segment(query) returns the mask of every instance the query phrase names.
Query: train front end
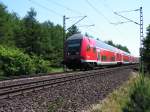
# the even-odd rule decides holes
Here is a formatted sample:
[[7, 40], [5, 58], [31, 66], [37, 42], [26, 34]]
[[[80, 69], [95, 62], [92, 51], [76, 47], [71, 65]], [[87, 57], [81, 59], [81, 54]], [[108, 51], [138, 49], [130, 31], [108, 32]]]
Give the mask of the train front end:
[[83, 36], [80, 34], [74, 34], [65, 41], [64, 56], [64, 64], [68, 67], [66, 68], [73, 69], [80, 69], [81, 67], [81, 52], [82, 44]]

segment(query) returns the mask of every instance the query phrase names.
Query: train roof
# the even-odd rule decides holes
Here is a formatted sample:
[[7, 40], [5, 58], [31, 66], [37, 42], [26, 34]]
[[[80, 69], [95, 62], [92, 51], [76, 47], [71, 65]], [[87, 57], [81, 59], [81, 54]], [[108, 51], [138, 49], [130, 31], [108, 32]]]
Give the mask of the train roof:
[[107, 44], [104, 42], [100, 40], [96, 40], [96, 46], [101, 47], [99, 48], [107, 49], [114, 52], [117, 52], [117, 48]]
[[66, 39], [69, 40], [80, 39], [84, 38], [83, 37], [92, 39], [96, 41], [96, 46], [101, 47], [99, 48], [107, 49], [114, 52], [118, 52], [123, 54], [126, 55], [130, 55], [130, 53], [128, 53], [113, 46], [109, 45], [104, 42], [103, 41], [92, 38], [85, 36], [84, 36], [80, 33], [75, 34]]
[[123, 54], [126, 55], [130, 55], [130, 53], [124, 51], [116, 47], [110, 45], [100, 40], [96, 40], [96, 44], [98, 44], [95, 46], [98, 46], [104, 49], [107, 49], [114, 52], [118, 52]]
[[80, 33], [76, 33], [78, 34], [75, 34], [71, 36], [68, 38], [66, 39], [69, 40], [78, 39], [82, 39], [83, 37], [84, 36]]

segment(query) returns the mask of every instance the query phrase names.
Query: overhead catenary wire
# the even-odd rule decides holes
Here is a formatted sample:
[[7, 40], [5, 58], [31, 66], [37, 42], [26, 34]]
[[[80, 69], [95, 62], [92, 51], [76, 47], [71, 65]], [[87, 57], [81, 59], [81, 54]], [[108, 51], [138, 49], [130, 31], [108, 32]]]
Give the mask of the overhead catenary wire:
[[139, 11], [139, 9], [134, 9], [136, 10], [127, 10], [116, 12], [119, 13], [127, 13], [137, 11]]
[[[113, 14], [117, 15], [127, 20], [127, 21], [120, 22], [112, 23], [114, 25], [124, 24], [125, 23], [132, 22], [138, 25], [139, 25], [139, 23], [130, 19], [131, 18], [128, 18], [120, 14], [122, 13], [122, 14], [135, 12], [141, 10], [139, 9], [131, 9], [133, 10], [129, 9], [131, 10], [125, 10], [121, 11], [117, 12], [119, 11], [115, 12], [109, 5], [105, 4], [103, 4], [106, 8], [111, 10]], [[106, 1], [104, 0], [103, 1], [106, 3]], [[134, 0], [136, 1], [138, 0]], [[141, 4], [140, 6], [142, 6]]]
[[95, 12], [99, 14], [101, 16], [109, 23], [111, 23], [109, 19], [100, 11], [95, 7], [93, 6], [95, 5], [91, 5], [93, 4], [88, 1], [90, 0], [85, 0], [88, 5], [94, 10], [95, 10]]
[[89, 25], [81, 25], [76, 27], [87, 27], [96, 26], [93, 24]]
[[82, 13], [78, 11], [68, 7], [57, 2], [52, 0], [45, 0], [54, 4], [67, 10], [71, 12], [73, 12], [77, 14], [84, 15]]
[[103, 0], [104, 2], [101, 2], [103, 6], [110, 10], [110, 11], [114, 12], [113, 8], [108, 5], [109, 4], [103, 3], [106, 1], [104, 0]]
[[85, 16], [83, 17], [74, 23], [72, 26], [68, 28], [67, 29], [67, 30], [71, 28], [73, 26], [80, 22], [81, 21], [88, 16]]
[[[101, 28], [101, 26], [99, 26], [99, 24], [94, 24], [94, 26], [91, 28], [91, 27], [88, 27], [86, 29], [84, 29], [84, 27], [80, 27], [83, 28], [83, 29], [86, 30], [86, 33], [88, 33], [88, 31], [90, 31], [93, 32], [93, 34], [96, 34], [95, 36], [100, 38], [100, 37], [103, 37], [104, 34], [106, 37], [108, 37], [107, 33], [105, 33], [105, 31], [103, 30], [103, 28]], [[89, 16], [87, 18], [90, 23], [90, 24], [93, 24], [94, 20], [91, 16]], [[87, 30], [89, 30], [87, 31]], [[94, 28], [94, 29], [93, 28]]]
[[[104, 19], [110, 24], [114, 26], [114, 24], [112, 24], [112, 22], [101, 12], [88, 1], [90, 0], [86, 0], [87, 2], [86, 3], [92, 8], [100, 15], [103, 16]], [[118, 32], [121, 34], [119, 30], [115, 27], [115, 28], [117, 31]], [[113, 11], [113, 9], [112, 8], [108, 6], [111, 11]]]
[[[109, 5], [105, 3], [101, 2], [102, 5], [108, 9], [114, 14], [115, 12], [113, 8]], [[128, 21], [123, 21], [115, 22], [111, 22], [109, 23], [116, 26], [117, 25], [126, 23], [131, 22], [129, 19]], [[118, 32], [121, 34], [121, 33], [118, 28], [115, 27], [115, 28], [117, 31]], [[133, 10], [129, 10], [128, 11], [132, 12], [130, 11], [134, 11]], [[103, 0], [104, 2], [106, 1], [104, 0]], [[125, 11], [123, 12], [127, 12], [126, 11], [128, 10]]]
[[[31, 3], [39, 7], [44, 9], [44, 10], [46, 10], [47, 12], [52, 13], [58, 16], [62, 17], [63, 15], [50, 8], [46, 7], [47, 6], [41, 5], [41, 4], [34, 0], [27, 0], [30, 1]], [[81, 12], [75, 10], [60, 4], [58, 2], [57, 5], [63, 8], [63, 7], [69, 11], [71, 12], [75, 12], [76, 14], [82, 14], [83, 15]], [[72, 17], [68, 17], [72, 19], [79, 18], [84, 16], [72, 16]], [[94, 22], [92, 21], [92, 22]], [[48, 1], [48, 0], [47, 0]], [[50, 1], [49, 1], [50, 2]], [[55, 2], [56, 3], [56, 2]], [[59, 4], [59, 5], [58, 4]], [[61, 6], [60, 5], [61, 5]], [[85, 15], [85, 14], [84, 14]], [[100, 29], [100, 28], [99, 29]]]
[[[105, 2], [105, 0], [103, 0], [104, 2], [100, 2], [101, 4], [112, 12], [113, 15], [115, 11], [114, 10], [110, 5], [108, 5], [108, 4], [104, 3]], [[110, 22], [110, 24], [115, 25], [126, 23], [127, 21], [124, 21], [125, 22], [119, 21], [119, 22], [115, 22], [115, 23], [114, 22]], [[102, 0], [101, 0], [102, 1]]]
[[111, 23], [111, 24], [115, 25], [127, 23], [132, 21], [123, 21], [125, 22], [121, 22]]
[[[122, 13], [126, 13], [138, 11], [141, 9], [136, 9], [134, 10], [126, 10], [117, 12], [113, 12], [114, 14], [119, 16], [127, 20], [129, 21], [127, 22], [132, 22], [139, 25], [139, 23], [132, 20], [122, 15], [119, 14]], [[118, 24], [128, 23], [126, 22], [121, 22], [119, 23], [118, 21]]]
[[126, 17], [121, 15], [116, 12], [113, 13], [125, 19], [138, 25], [141, 25], [139, 23], [132, 20]]
[[[118, 12], [117, 10], [117, 13], [126, 13], [135, 11], [139, 11], [139, 9], [133, 9], [131, 10], [127, 10], [120, 11]], [[106, 3], [102, 3], [104, 7], [105, 7], [110, 10], [114, 13], [115, 12], [112, 7], [111, 7], [107, 4]], [[104, 0], [103, 0], [104, 2], [106, 1]]]
[[[49, 8], [42, 5], [34, 0], [29, 0], [30, 2], [38, 6], [39, 7], [40, 7], [48, 11], [50, 11], [55, 14], [62, 17], [63, 15]], [[54, 1], [50, 1], [48, 2], [53, 2], [55, 4], [68, 10], [72, 12], [78, 13], [79, 14], [83, 14], [80, 12], [75, 10], [68, 7], [66, 7], [66, 6]], [[73, 17], [68, 17], [71, 19], [80, 18], [84, 16], [71, 16]], [[86, 15], [85, 17], [87, 17]], [[47, 1], [48, 1], [49, 0], [47, 0]]]
[[[95, 10], [99, 15], [103, 16], [103, 17], [108, 23], [112, 25], [117, 32], [121, 35], [122, 34], [116, 26], [115, 28], [116, 24], [112, 23], [102, 12], [95, 7], [93, 6], [95, 5], [91, 5], [93, 4], [88, 1], [90, 0], [85, 0], [88, 5], [92, 8], [94, 9], [92, 10]], [[106, 7], [112, 11], [113, 13], [114, 11], [113, 10], [109, 5], [105, 4], [105, 8]]]
[[40, 7], [48, 11], [48, 12], [52, 12], [54, 14], [58, 16], [61, 16], [62, 18], [63, 15], [55, 11], [54, 10], [44, 6], [37, 2], [33, 0], [29, 0], [30, 2], [38, 6], [39, 7]]
[[[119, 11], [115, 12], [108, 4], [104, 3], [102, 4], [108, 9], [110, 9], [113, 14], [120, 16], [128, 20], [129, 21], [122, 21], [114, 23], [110, 23], [113, 25], [117, 25], [126, 23], [130, 22], [134, 22], [132, 20], [125, 17], [119, 14], [120, 13], [127, 13], [132, 12], [139, 11], [139, 9], [127, 10], [120, 11], [118, 12]], [[138, 23], [136, 22], [135, 22], [136, 24]], [[103, 1], [104, 1], [105, 0], [103, 0]]]

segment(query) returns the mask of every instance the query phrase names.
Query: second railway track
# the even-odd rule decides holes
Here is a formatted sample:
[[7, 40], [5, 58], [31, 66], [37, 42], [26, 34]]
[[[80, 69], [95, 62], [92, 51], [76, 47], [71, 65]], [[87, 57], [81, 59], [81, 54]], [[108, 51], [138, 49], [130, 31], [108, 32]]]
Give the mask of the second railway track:
[[53, 86], [58, 86], [62, 84], [67, 83], [71, 81], [74, 81], [89, 77], [96, 76], [94, 75], [106, 74], [110, 73], [115, 72], [118, 70], [123, 69], [130, 69], [135, 67], [138, 65], [131, 65], [127, 66], [113, 68], [109, 68], [97, 70], [87, 71], [68, 73], [64, 73], [56, 75], [52, 75], [36, 77], [28, 78], [17, 79], [5, 81], [1, 81], [0, 84], [0, 99], [10, 98], [16, 95], [17, 95], [26, 94], [24, 93], [35, 91], [40, 89], [47, 88]]

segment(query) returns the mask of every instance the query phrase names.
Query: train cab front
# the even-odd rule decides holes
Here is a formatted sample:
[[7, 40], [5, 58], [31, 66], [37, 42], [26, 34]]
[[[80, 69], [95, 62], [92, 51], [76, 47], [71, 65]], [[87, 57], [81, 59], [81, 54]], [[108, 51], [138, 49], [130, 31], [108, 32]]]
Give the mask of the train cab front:
[[81, 57], [80, 53], [81, 55], [82, 37], [84, 37], [80, 34], [74, 34], [74, 35], [68, 38], [65, 43], [64, 58], [64, 64], [68, 67], [66, 68], [73, 69], [79, 69], [81, 65]]

